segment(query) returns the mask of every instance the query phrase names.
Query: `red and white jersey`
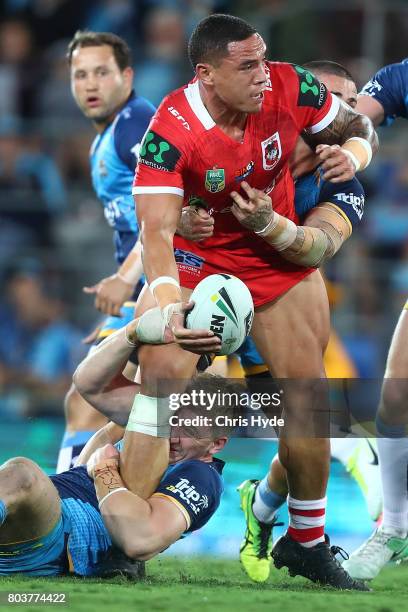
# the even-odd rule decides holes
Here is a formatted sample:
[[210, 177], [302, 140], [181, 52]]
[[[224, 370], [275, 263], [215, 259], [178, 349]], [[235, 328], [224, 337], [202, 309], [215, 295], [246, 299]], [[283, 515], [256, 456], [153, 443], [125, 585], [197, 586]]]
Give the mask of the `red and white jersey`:
[[[183, 197], [185, 205], [198, 205], [203, 207], [215, 218], [214, 236], [199, 243], [193, 243], [175, 235], [174, 247], [182, 252], [194, 254], [210, 267], [202, 265], [199, 272], [181, 280], [183, 285], [192, 287], [205, 275], [216, 271], [233, 273], [246, 281], [246, 270], [251, 277], [255, 269], [261, 274], [276, 271], [278, 276], [272, 284], [270, 298], [260, 300], [264, 303], [282, 293], [311, 271], [291, 264], [282, 259], [270, 245], [240, 224], [231, 213], [230, 191], [239, 191], [241, 181], [245, 180], [252, 186], [269, 193], [272, 199], [274, 210], [297, 222], [294, 206], [294, 185], [287, 165], [299, 135], [304, 130], [317, 134], [333, 121], [338, 112], [339, 102], [312, 74], [300, 67], [284, 63], [266, 62], [269, 78], [261, 110], [257, 113], [248, 114], [243, 141], [235, 141], [218, 127], [203, 104], [199, 89], [199, 82], [195, 79], [186, 86], [171, 93], [162, 102], [151, 122], [142, 144], [132, 194], [174, 193]], [[291, 275], [293, 280], [282, 281], [282, 276]]]

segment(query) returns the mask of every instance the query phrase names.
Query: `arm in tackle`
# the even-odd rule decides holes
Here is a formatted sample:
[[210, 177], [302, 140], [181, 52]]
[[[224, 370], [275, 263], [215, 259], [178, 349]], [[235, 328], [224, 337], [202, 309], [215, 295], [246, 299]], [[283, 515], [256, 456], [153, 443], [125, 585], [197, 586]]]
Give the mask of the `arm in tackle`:
[[349, 220], [338, 207], [329, 202], [322, 202], [310, 210], [305, 217], [304, 224], [300, 226], [296, 225], [293, 221], [273, 211], [271, 198], [263, 192], [251, 187], [243, 181], [242, 186], [248, 197], [248, 201], [236, 192], [232, 192], [231, 196], [234, 202], [232, 209], [233, 214], [241, 223], [276, 249], [283, 258], [296, 264], [307, 267], [318, 267], [333, 256], [350, 236], [352, 232], [352, 227]]

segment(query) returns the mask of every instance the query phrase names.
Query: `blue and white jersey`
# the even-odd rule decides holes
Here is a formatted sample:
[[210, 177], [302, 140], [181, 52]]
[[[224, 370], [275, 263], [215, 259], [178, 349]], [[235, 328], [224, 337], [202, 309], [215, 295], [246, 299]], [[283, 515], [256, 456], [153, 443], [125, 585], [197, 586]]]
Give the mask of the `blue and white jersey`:
[[94, 139], [90, 152], [91, 173], [93, 186], [98, 197], [103, 204], [105, 216], [109, 224], [115, 231], [115, 247], [117, 263], [121, 264], [136, 242], [139, 233], [135, 212], [132, 188], [139, 147], [155, 109], [146, 99], [136, 96], [133, 91], [126, 105], [118, 114], [110, 125]]
[[408, 60], [406, 59], [400, 62], [388, 65], [380, 69], [361, 90], [360, 94], [367, 95], [373, 98], [381, 104], [384, 110], [384, 120], [382, 125], [390, 125], [397, 117], [408, 118]]
[[357, 178], [354, 178], [349, 181], [338, 183], [327, 181], [322, 178], [323, 172], [322, 168], [317, 168], [315, 172], [307, 174], [296, 181], [295, 202], [295, 206], [296, 212], [301, 219], [313, 208], [319, 204], [325, 202], [329, 202], [333, 204], [341, 210], [350, 222], [353, 228], [360, 223], [364, 212], [365, 195], [363, 187]]
[[[65, 532], [66, 548], [70, 571], [80, 575], [89, 576], [97, 574], [99, 564], [113, 545], [100, 513], [93, 480], [89, 477], [85, 466], [80, 466], [50, 477], [61, 498], [63, 529], [59, 537]], [[166, 498], [176, 505], [185, 517], [187, 526], [185, 532], [187, 534], [200, 528], [207, 522], [218, 508], [223, 490], [222, 470], [225, 463], [215, 457], [212, 462], [207, 463], [199, 460], [188, 460], [169, 466], [162, 478], [154, 495]], [[58, 549], [58, 562], [48, 557], [44, 560], [43, 571], [55, 573], [65, 573], [66, 571], [60, 549]], [[9, 573], [6, 566], [4, 573]], [[24, 558], [25, 566], [29, 565]], [[37, 566], [36, 571], [41, 571]], [[0, 575], [2, 569], [0, 563]]]

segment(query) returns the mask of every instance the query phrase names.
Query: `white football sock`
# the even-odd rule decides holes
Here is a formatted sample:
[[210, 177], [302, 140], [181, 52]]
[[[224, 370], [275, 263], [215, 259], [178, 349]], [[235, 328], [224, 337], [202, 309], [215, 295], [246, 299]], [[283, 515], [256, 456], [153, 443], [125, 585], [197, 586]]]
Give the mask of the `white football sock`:
[[377, 441], [383, 493], [383, 521], [382, 526], [385, 531], [396, 531], [400, 532], [400, 537], [405, 537], [408, 531], [408, 505], [407, 482], [408, 452], [408, 438], [385, 438], [379, 437]]

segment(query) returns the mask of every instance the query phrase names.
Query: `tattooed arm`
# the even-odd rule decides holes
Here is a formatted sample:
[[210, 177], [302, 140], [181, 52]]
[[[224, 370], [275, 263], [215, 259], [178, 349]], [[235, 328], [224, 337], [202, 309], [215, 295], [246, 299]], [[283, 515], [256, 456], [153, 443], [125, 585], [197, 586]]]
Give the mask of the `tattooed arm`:
[[101, 513], [106, 527], [114, 543], [131, 559], [148, 560], [166, 548], [179, 539], [181, 535], [189, 526], [184, 515], [172, 501], [163, 497], [151, 497], [145, 500], [128, 490], [119, 472], [119, 454], [114, 446], [106, 445], [92, 456], [88, 463], [88, 473], [93, 479]]
[[371, 153], [376, 154], [378, 147], [378, 138], [371, 120], [364, 115], [358, 113], [340, 100], [340, 105], [337, 115], [327, 127], [320, 131], [312, 134], [306, 131], [302, 135], [311, 148], [315, 150], [325, 172], [323, 179], [335, 182], [349, 181], [357, 170], [362, 170], [370, 163]]
[[282, 257], [295, 264], [307, 267], [318, 267], [335, 254], [349, 237], [352, 231], [351, 223], [341, 211], [336, 206], [329, 202], [322, 203], [315, 207], [308, 213], [303, 226], [298, 226], [291, 220], [273, 211], [271, 198], [263, 192], [251, 187], [243, 181], [242, 186], [248, 197], [248, 201], [236, 192], [232, 192], [231, 196], [234, 202], [232, 209], [234, 216], [246, 227], [252, 230], [277, 250]]

